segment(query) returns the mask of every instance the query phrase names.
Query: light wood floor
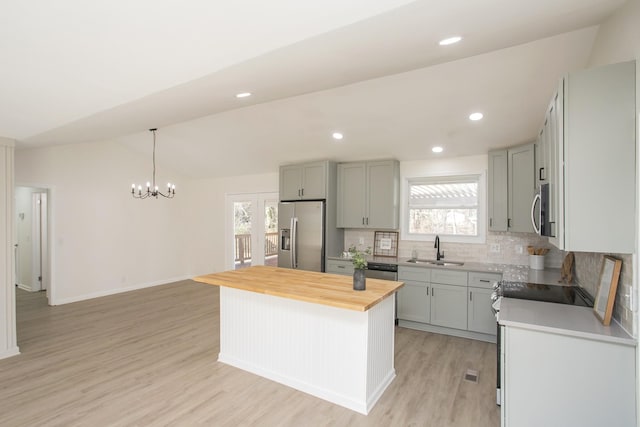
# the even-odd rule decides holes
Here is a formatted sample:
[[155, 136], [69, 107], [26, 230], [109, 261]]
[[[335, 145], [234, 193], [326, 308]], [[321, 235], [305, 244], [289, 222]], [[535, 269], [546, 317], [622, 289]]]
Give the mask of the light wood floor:
[[[219, 348], [219, 292], [217, 287], [186, 281], [55, 307], [48, 307], [43, 293], [28, 293], [17, 289], [18, 342], [22, 355], [0, 361], [0, 426], [192, 426], [196, 425], [219, 426], [255, 425], [266, 426], [450, 426], [498, 427], [499, 410], [495, 403], [495, 345], [396, 327], [396, 377], [368, 417], [216, 361]], [[463, 381], [466, 368], [479, 371], [479, 383]]]

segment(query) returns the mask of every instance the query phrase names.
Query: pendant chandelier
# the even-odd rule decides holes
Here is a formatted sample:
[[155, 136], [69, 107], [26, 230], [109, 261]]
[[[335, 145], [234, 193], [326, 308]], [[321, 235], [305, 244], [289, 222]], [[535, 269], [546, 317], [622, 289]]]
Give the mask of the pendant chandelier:
[[173, 198], [175, 195], [175, 184], [168, 183], [166, 194], [160, 191], [156, 183], [156, 167], [155, 158], [156, 136], [157, 127], [149, 130], [153, 133], [153, 172], [152, 181], [146, 183], [146, 190], [144, 193], [142, 186], [138, 185], [136, 190], [136, 184], [132, 184], [131, 193], [134, 198], [143, 199], [150, 197], [155, 197], [156, 199], [160, 196], [167, 198]]

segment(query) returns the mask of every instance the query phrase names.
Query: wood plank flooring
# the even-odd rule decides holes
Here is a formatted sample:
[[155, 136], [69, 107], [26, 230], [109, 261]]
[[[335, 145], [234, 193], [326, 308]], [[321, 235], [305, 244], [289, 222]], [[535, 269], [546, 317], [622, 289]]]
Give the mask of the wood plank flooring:
[[[495, 403], [495, 345], [396, 327], [396, 377], [368, 417], [216, 361], [219, 348], [219, 292], [218, 287], [187, 281], [55, 307], [47, 307], [45, 294], [17, 290], [18, 342], [22, 355], [0, 361], [0, 426], [219, 426], [366, 426], [499, 427], [499, 410]], [[467, 368], [479, 371], [478, 384], [462, 379]]]

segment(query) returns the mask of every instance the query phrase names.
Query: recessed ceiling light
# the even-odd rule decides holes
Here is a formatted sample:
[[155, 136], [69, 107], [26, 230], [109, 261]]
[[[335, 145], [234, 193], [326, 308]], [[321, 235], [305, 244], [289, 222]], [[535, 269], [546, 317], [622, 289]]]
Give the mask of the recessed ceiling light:
[[432, 147], [432, 152], [435, 153], [439, 153], [443, 152], [443, 147], [439, 146], [436, 146]]
[[476, 112], [471, 114], [470, 113], [469, 118], [470, 120], [475, 121], [481, 120], [483, 118], [483, 114], [479, 112]]
[[462, 40], [462, 37], [458, 36], [454, 36], [454, 37], [445, 38], [438, 43], [442, 46], [454, 44]]
[[337, 140], [339, 140], [343, 139], [343, 134], [339, 132], [334, 132], [332, 135], [333, 138]]
[[239, 93], [235, 96], [238, 98], [243, 98], [251, 96], [251, 93], [249, 92], [242, 92], [244, 93]]

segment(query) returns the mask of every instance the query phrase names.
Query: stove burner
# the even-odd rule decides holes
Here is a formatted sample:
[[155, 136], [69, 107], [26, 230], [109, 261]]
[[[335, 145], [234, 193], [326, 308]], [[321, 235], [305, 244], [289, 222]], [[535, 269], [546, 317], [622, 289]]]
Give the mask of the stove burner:
[[501, 281], [498, 287], [498, 295], [510, 298], [523, 299], [548, 302], [591, 307], [593, 306], [593, 300], [583, 289], [578, 286], [550, 285], [522, 282]]

